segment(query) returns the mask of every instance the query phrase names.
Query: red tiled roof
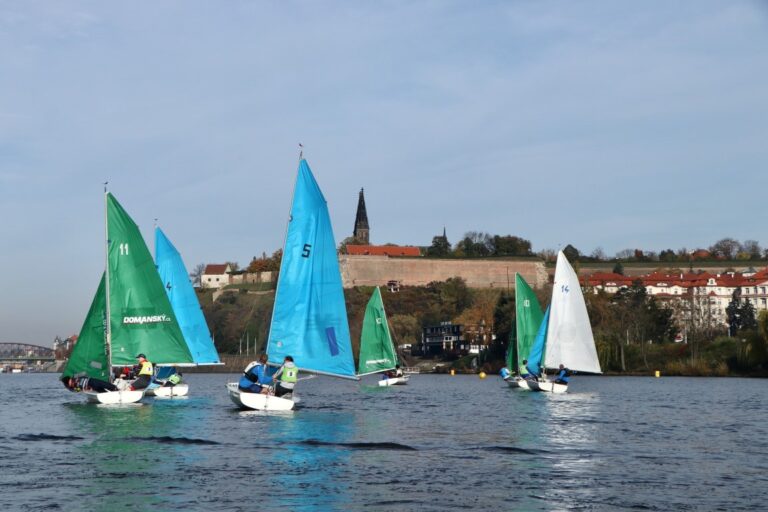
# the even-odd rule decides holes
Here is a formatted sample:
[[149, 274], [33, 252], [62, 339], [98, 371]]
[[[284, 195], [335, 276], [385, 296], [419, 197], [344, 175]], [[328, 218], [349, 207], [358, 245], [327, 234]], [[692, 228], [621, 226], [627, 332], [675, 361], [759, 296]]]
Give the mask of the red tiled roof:
[[346, 253], [349, 255], [370, 255], [395, 257], [402, 256], [419, 256], [421, 255], [419, 247], [407, 246], [385, 246], [363, 245], [350, 245], [352, 244], [346, 246]]
[[676, 286], [684, 288], [709, 286], [709, 279], [714, 280], [715, 286], [732, 288], [765, 282], [768, 282], [768, 268], [756, 272], [753, 276], [747, 277], [737, 272], [730, 272], [719, 274], [705, 272], [697, 273], [667, 274], [660, 272], [653, 272], [644, 276], [628, 277], [610, 273], [602, 273], [598, 272], [586, 277], [585, 282], [593, 286], [613, 284], [617, 286], [629, 285], [636, 279], [640, 279], [644, 286], [664, 286], [671, 287]]
[[215, 275], [222, 274], [226, 273], [227, 264], [207, 264], [203, 273], [207, 275]]

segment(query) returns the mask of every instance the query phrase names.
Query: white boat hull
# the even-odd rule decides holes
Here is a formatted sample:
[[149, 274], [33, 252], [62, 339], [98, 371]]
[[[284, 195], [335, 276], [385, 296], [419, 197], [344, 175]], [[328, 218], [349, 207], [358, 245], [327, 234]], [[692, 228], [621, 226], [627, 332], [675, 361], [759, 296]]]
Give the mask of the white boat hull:
[[544, 380], [537, 381], [530, 381], [530, 388], [535, 391], [549, 392], [554, 393], [565, 393], [568, 388], [568, 384], [559, 384], [552, 381]]
[[408, 385], [409, 376], [398, 377], [378, 380], [378, 386], [383, 387], [397, 385]]
[[142, 399], [144, 395], [144, 390], [121, 390], [117, 391], [108, 391], [99, 393], [92, 391], [85, 391], [83, 392], [87, 397], [89, 403], [93, 403], [110, 405], [136, 403]]
[[530, 390], [529, 381], [518, 377], [506, 379], [507, 384], [512, 388]]
[[272, 411], [288, 411], [293, 409], [295, 404], [293, 400], [288, 398], [249, 392], [243, 392], [239, 390], [237, 382], [231, 382], [226, 385], [230, 399], [240, 408], [257, 410]]
[[160, 398], [170, 398], [187, 396], [189, 389], [187, 384], [182, 383], [174, 386], [162, 386], [150, 388], [146, 390], [146, 396], [154, 396]]

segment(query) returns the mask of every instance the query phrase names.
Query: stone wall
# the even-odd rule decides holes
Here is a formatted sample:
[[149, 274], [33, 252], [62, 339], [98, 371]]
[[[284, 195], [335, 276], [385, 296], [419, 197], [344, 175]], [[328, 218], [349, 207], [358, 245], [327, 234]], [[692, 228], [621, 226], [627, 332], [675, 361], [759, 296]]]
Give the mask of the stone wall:
[[433, 281], [443, 281], [453, 277], [462, 277], [470, 288], [514, 288], [515, 275], [517, 271], [533, 288], [541, 287], [547, 283], [548, 275], [543, 262], [539, 261], [431, 259], [423, 258], [391, 258], [384, 256], [363, 256], [341, 255], [339, 260], [344, 288], [356, 286], [386, 286], [389, 281], [399, 281], [401, 285], [423, 286]]

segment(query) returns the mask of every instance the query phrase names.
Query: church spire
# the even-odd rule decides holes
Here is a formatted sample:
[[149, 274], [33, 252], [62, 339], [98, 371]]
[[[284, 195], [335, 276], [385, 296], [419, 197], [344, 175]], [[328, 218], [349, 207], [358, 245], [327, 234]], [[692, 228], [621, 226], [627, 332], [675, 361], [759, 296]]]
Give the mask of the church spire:
[[353, 236], [358, 240], [367, 244], [369, 243], [369, 226], [364, 197], [364, 190], [362, 187], [359, 194], [359, 198]]

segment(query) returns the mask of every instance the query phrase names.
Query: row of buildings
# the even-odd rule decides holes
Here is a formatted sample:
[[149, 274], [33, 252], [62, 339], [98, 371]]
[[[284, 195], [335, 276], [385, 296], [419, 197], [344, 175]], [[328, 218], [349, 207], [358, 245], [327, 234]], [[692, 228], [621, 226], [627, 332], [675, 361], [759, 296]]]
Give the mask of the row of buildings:
[[710, 321], [713, 326], [727, 326], [726, 309], [735, 296], [742, 303], [749, 301], [757, 311], [768, 310], [768, 268], [757, 271], [751, 268], [743, 272], [734, 272], [712, 273], [707, 272], [671, 273], [656, 272], [639, 276], [628, 276], [612, 273], [594, 273], [582, 279], [582, 285], [596, 293], [601, 290], [613, 294], [638, 282], [645, 288], [647, 294], [669, 305], [673, 310], [679, 320], [690, 321], [694, 317]]

